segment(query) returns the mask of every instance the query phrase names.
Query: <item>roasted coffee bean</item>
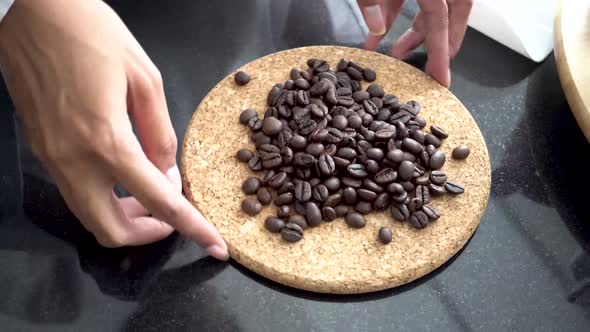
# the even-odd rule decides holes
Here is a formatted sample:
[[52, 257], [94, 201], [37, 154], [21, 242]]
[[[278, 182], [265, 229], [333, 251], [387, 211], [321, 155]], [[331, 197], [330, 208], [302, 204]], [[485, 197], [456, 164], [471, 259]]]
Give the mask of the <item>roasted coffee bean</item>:
[[377, 197], [377, 193], [374, 192], [367, 189], [361, 188], [362, 189], [357, 189], [357, 193], [360, 198], [366, 201], [372, 201]]
[[413, 213], [420, 210], [423, 204], [421, 200], [418, 198], [411, 198], [409, 203], [407, 205], [410, 212]]
[[388, 227], [381, 227], [378, 234], [379, 240], [384, 244], [388, 244], [392, 241], [393, 235], [392, 230]]
[[249, 215], [253, 216], [259, 214], [262, 209], [262, 204], [255, 198], [245, 198], [241, 203], [241, 207], [243, 212]]
[[379, 194], [378, 194], [374, 201], [373, 202], [373, 208], [378, 211], [381, 211], [386, 209], [391, 203], [391, 199], [389, 193], [383, 192]]
[[392, 196], [392, 200], [396, 202], [397, 203], [404, 203], [409, 197], [406, 191], [402, 192], [402, 193]]
[[306, 212], [305, 207], [305, 202], [295, 201], [294, 206], [295, 213], [296, 213], [302, 216], [305, 215]]
[[418, 142], [413, 139], [409, 138], [404, 138], [402, 142], [402, 144], [403, 148], [415, 155], [416, 155], [420, 154], [423, 150], [423, 146]]
[[330, 222], [336, 219], [337, 216], [336, 213], [335, 209], [331, 207], [323, 207], [322, 210], [322, 219], [327, 222]]
[[436, 197], [437, 196], [441, 196], [445, 194], [446, 192], [445, 187], [431, 183], [428, 187], [431, 195]]
[[393, 124], [397, 125], [398, 123], [402, 123], [404, 124], [411, 120], [411, 115], [408, 114], [404, 112], [397, 112], [392, 115], [389, 120], [390, 123]]
[[398, 149], [392, 149], [394, 150], [390, 150], [387, 154], [387, 159], [397, 163], [401, 163], [404, 159], [404, 155], [402, 150]]
[[271, 117], [277, 118], [279, 117], [277, 108], [275, 107], [271, 107], [266, 110], [264, 114], [264, 119]]
[[428, 218], [430, 222], [433, 222], [439, 219], [441, 217], [440, 216], [437, 210], [432, 207], [428, 205], [423, 205], [421, 210]]
[[364, 214], [362, 215], [372, 212], [372, 205], [370, 202], [366, 201], [359, 201], [355, 206], [355, 210], [359, 213]]
[[310, 87], [310, 85], [308, 81], [300, 77], [301, 78], [296, 78], [294, 81], [295, 86], [299, 89], [304, 90], [308, 90]]
[[328, 80], [326, 79], [321, 79], [318, 81], [309, 89], [311, 96], [323, 96], [333, 84]]
[[290, 192], [294, 191], [295, 186], [293, 182], [289, 180], [288, 180], [283, 183], [283, 185], [278, 189], [276, 189], [277, 194], [281, 194], [286, 192]]
[[392, 113], [391, 112], [388, 108], [381, 108], [378, 114], [376, 119], [380, 121], [388, 121], [391, 116]]
[[291, 131], [283, 130], [278, 134], [277, 139], [278, 145], [279, 147], [283, 147], [288, 146], [293, 135]]
[[333, 127], [338, 129], [341, 130], [345, 129], [348, 125], [348, 122], [346, 117], [342, 115], [336, 115], [332, 120], [332, 125]]
[[320, 79], [324, 78], [327, 79], [332, 82], [332, 84], [336, 85], [337, 83], [337, 79], [338, 79], [334, 73], [330, 71], [325, 71], [327, 72], [322, 72], [317, 75], [318, 78]]
[[[391, 168], [384, 168], [375, 174], [374, 179], [377, 184], [381, 185], [385, 185], [395, 181], [398, 176], [398, 172]], [[401, 165], [400, 168], [401, 170]]]
[[309, 139], [312, 141], [317, 142], [321, 142], [323, 141], [327, 138], [328, 134], [328, 130], [324, 128], [325, 129], [317, 129], [309, 135]]
[[286, 192], [277, 196], [274, 201], [275, 205], [279, 206], [283, 205], [287, 205], [293, 203], [294, 199], [294, 197], [292, 193], [290, 192]]
[[425, 174], [425, 168], [418, 164], [415, 164], [415, 169], [413, 174], [413, 178], [416, 178], [421, 176]]
[[398, 102], [399, 101], [397, 97], [394, 95], [384, 95], [382, 98], [382, 100], [385, 106], [389, 106], [394, 104]]
[[338, 63], [336, 69], [339, 72], [344, 71], [348, 68], [349, 62], [349, 60], [342, 58]]
[[291, 211], [291, 207], [288, 205], [284, 205], [277, 208], [277, 216], [280, 218], [288, 218], [290, 215]]
[[389, 184], [386, 189], [389, 192], [393, 194], [400, 194], [405, 191], [403, 187], [400, 183], [395, 182], [390, 184]]
[[429, 218], [421, 211], [417, 211], [412, 214], [409, 219], [410, 224], [415, 228], [420, 229], [426, 227], [429, 222]]
[[344, 186], [348, 186], [357, 189], [361, 187], [363, 183], [362, 180], [358, 180], [350, 177], [343, 177], [341, 181]]
[[320, 209], [316, 203], [312, 202], [308, 202], [306, 205], [306, 218], [307, 222], [310, 227], [314, 227], [319, 226], [322, 222], [322, 214]]
[[299, 122], [310, 117], [311, 107], [307, 107], [303, 108], [298, 106], [294, 107], [293, 107], [292, 111], [293, 119], [298, 122]]
[[234, 76], [234, 80], [237, 85], [242, 86], [247, 84], [251, 79], [250, 75], [242, 71], [238, 71]]
[[295, 81], [300, 78], [301, 78], [301, 73], [299, 69], [297, 68], [292, 68], [289, 76], [291, 80], [295, 80]]
[[291, 223], [299, 226], [303, 230], [304, 230], [310, 227], [309, 226], [304, 216], [306, 212], [305, 208], [306, 204], [301, 204], [303, 212], [302, 214], [297, 214], [291, 215], [288, 219], [288, 223]]
[[383, 107], [383, 103], [381, 99], [382, 98], [372, 97], [369, 99], [376, 105], [378, 109], [381, 109]]
[[326, 141], [329, 143], [336, 144], [340, 143], [343, 137], [343, 135], [341, 131], [335, 128], [328, 128], [328, 136], [326, 137]]
[[422, 151], [419, 155], [418, 159], [421, 165], [425, 167], [429, 167], [430, 156], [427, 151]]
[[274, 105], [278, 99], [282, 92], [281, 88], [274, 86], [269, 93], [267, 97], [267, 105], [270, 106]]
[[338, 96], [352, 96], [352, 90], [349, 88], [344, 88], [340, 87], [342, 88], [337, 88], [336, 92]]
[[371, 82], [375, 81], [377, 77], [376, 73], [373, 69], [369, 68], [364, 68], [362, 74], [363, 72], [363, 77], [367, 82]]
[[380, 193], [384, 191], [383, 187], [378, 184], [375, 182], [369, 179], [364, 179], [363, 182], [363, 187], [376, 193]]
[[337, 205], [339, 206], [335, 206], [334, 209], [336, 213], [336, 217], [341, 218], [339, 217], [343, 217], [350, 211], [350, 207], [345, 205]]
[[425, 174], [421, 176], [415, 178], [414, 183], [415, 181], [416, 185], [423, 185], [427, 186], [430, 182], [430, 178], [429, 178], [428, 174]]
[[362, 72], [357, 69], [353, 67], [349, 67], [346, 69], [346, 73], [354, 80], [361, 81], [363, 78]]
[[268, 169], [279, 167], [282, 163], [282, 158], [279, 152], [274, 152], [276, 153], [268, 153], [263, 155], [261, 154], [263, 168]]
[[290, 144], [293, 148], [298, 149], [304, 149], [307, 145], [307, 138], [306, 138], [303, 136], [296, 134], [294, 134], [291, 139], [290, 142]]
[[331, 175], [335, 173], [336, 169], [336, 164], [334, 159], [335, 158], [330, 155], [326, 154], [323, 154], [319, 156], [317, 165], [320, 172], [324, 175]]
[[454, 195], [463, 194], [464, 192], [465, 191], [463, 186], [457, 183], [448, 181], [444, 185], [447, 192]]
[[282, 158], [283, 162], [283, 163], [287, 165], [291, 163], [293, 159], [293, 151], [288, 147], [283, 147], [282, 149], [281, 147], [280, 154]]
[[372, 174], [374, 174], [379, 171], [379, 164], [377, 161], [373, 160], [367, 160], [365, 164], [365, 166], [368, 172]]
[[323, 206], [326, 206], [333, 207], [337, 205], [341, 202], [342, 198], [342, 195], [338, 193], [336, 193], [331, 195], [324, 201]]
[[370, 100], [365, 100], [363, 103], [363, 108], [367, 114], [369, 114], [373, 117], [377, 116], [379, 112], [379, 108]]
[[400, 163], [400, 165], [398, 169], [398, 176], [403, 180], [409, 180], [412, 178], [415, 168], [415, 164], [409, 161], [405, 160]]
[[340, 96], [338, 99], [338, 104], [345, 107], [349, 107], [353, 105], [354, 103], [354, 99], [350, 96]]
[[279, 233], [285, 225], [285, 222], [281, 219], [277, 217], [270, 216], [266, 218], [264, 225], [267, 230], [273, 233]]
[[352, 205], [356, 203], [357, 199], [357, 192], [354, 188], [350, 187], [347, 187], [343, 190], [342, 195], [342, 199], [344, 203], [348, 205]]
[[326, 186], [322, 184], [317, 184], [319, 185], [314, 186], [312, 190], [312, 196], [315, 201], [320, 203], [325, 201], [329, 195], [329, 191], [327, 187]]
[[262, 164], [262, 160], [258, 154], [256, 152], [251, 159], [248, 161], [248, 165], [251, 170], [254, 171], [261, 171], [263, 168]]
[[443, 171], [437, 170], [433, 170], [430, 175], [430, 179], [432, 182], [433, 183], [438, 185], [442, 185], [447, 181], [447, 177], [445, 173]]
[[401, 140], [409, 136], [409, 131], [404, 123], [400, 122], [397, 122], [396, 125], [396, 139]]
[[307, 136], [317, 128], [317, 124], [316, 121], [309, 119], [303, 119], [298, 125], [298, 132], [302, 135]]
[[362, 126], [362, 121], [361, 117], [357, 115], [352, 115], [354, 116], [351, 116], [347, 119], [349, 128], [358, 129]]
[[288, 242], [293, 243], [300, 241], [303, 237], [303, 230], [299, 225], [292, 223], [287, 223], [281, 230], [281, 236], [284, 240]]
[[364, 165], [360, 164], [352, 164], [347, 167], [347, 172], [351, 177], [358, 178], [364, 178], [368, 176], [368, 174]]
[[356, 158], [358, 156], [357, 155], [356, 151], [352, 148], [347, 147], [343, 147], [343, 148], [338, 149], [336, 153], [336, 156], [347, 159], [352, 160]]
[[437, 148], [435, 146], [431, 145], [427, 145], [425, 149], [426, 153], [427, 151], [429, 155], [431, 155], [435, 152]]
[[[368, 126], [373, 120], [373, 116], [370, 114], [365, 112], [361, 117], [363, 126]], [[366, 140], [367, 137], [367, 135], [366, 133], [362, 133]], [[360, 129], [362, 130], [363, 128], [361, 127]], [[373, 135], [374, 137], [374, 132]], [[363, 111], [364, 113], [364, 110]]]
[[251, 150], [247, 149], [241, 149], [237, 152], [236, 156], [239, 161], [244, 162], [248, 162], [254, 155], [254, 154]]
[[335, 88], [331, 88], [326, 92], [325, 99], [326, 103], [327, 103], [330, 105], [334, 105], [338, 104], [338, 99], [339, 99], [337, 94]]
[[415, 190], [415, 187], [413, 183], [409, 181], [405, 181], [400, 183], [406, 192], [410, 193], [411, 192]]
[[380, 98], [384, 96], [384, 91], [381, 85], [374, 83], [372, 84], [370, 84], [367, 88], [367, 92], [368, 92], [374, 97]]
[[427, 124], [426, 119], [420, 116], [416, 116], [414, 119], [414, 120], [417, 124], [420, 129], [423, 129], [426, 125]]
[[371, 97], [369, 93], [365, 91], [357, 91], [352, 94], [353, 99], [358, 103], [362, 103], [363, 101], [367, 100]]
[[361, 213], [357, 212], [350, 212], [346, 215], [345, 220], [347, 224], [347, 225], [353, 228], [363, 228], [366, 224], [364, 217]]
[[293, 162], [296, 166], [308, 168], [312, 166], [315, 163], [316, 159], [313, 155], [301, 152], [296, 152], [298, 153], [295, 153], [293, 158]]
[[312, 188], [319, 184], [320, 184], [321, 181], [320, 178], [313, 178], [308, 181], [312, 187]]
[[409, 210], [406, 205], [402, 204], [393, 204], [391, 208], [391, 213], [394, 219], [398, 220], [399, 221], [407, 221], [409, 218], [410, 214]]
[[375, 132], [375, 136], [376, 140], [383, 141], [387, 141], [391, 139], [396, 137], [396, 128], [392, 126], [387, 128], [381, 129]]
[[418, 129], [419, 130], [412, 130], [410, 137], [417, 142], [423, 145], [425, 142], [425, 136], [424, 132]]
[[324, 185], [328, 188], [329, 191], [334, 192], [340, 189], [340, 182], [341, 184], [340, 178], [334, 176], [329, 178], [324, 181]]
[[258, 115], [255, 109], [250, 108], [245, 110], [240, 114], [239, 119], [240, 123], [246, 125], [252, 118], [256, 118], [259, 116]]
[[248, 127], [251, 131], [256, 132], [262, 129], [263, 122], [256, 116], [257, 117], [250, 118], [247, 125], [248, 125]]
[[295, 199], [298, 201], [302, 202], [306, 202], [310, 200], [312, 195], [312, 189], [310, 183], [306, 181], [299, 181], [295, 186]]
[[335, 163], [336, 167], [341, 168], [346, 168], [352, 163], [348, 160], [340, 157], [335, 156], [333, 159]]
[[310, 104], [309, 106], [310, 114], [314, 116], [319, 118], [323, 118], [327, 116], [329, 111], [328, 112], [328, 107], [325, 105]]
[[448, 138], [448, 133], [442, 128], [438, 126], [434, 125], [433, 124], [430, 128], [431, 133], [435, 135], [437, 137], [441, 139], [445, 139]]
[[433, 134], [430, 133], [425, 135], [425, 144], [434, 146], [435, 148], [439, 148], [442, 144], [441, 140]]
[[469, 156], [470, 152], [469, 146], [462, 144], [458, 146], [452, 151], [452, 156], [454, 159], [461, 160], [465, 159]]
[[332, 156], [334, 156], [335, 155], [337, 150], [337, 146], [334, 144], [328, 144], [325, 148], [325, 154]]
[[255, 194], [262, 185], [262, 184], [261, 180], [257, 177], [250, 177], [244, 181], [242, 185], [242, 190], [245, 194], [250, 195], [251, 195]]
[[446, 157], [445, 156], [444, 152], [443, 152], [439, 150], [439, 151], [434, 152], [430, 158], [430, 168], [436, 170], [442, 168], [445, 162]]
[[305, 152], [312, 155], [315, 157], [317, 157], [321, 155], [324, 151], [324, 145], [320, 143], [310, 143], [306, 148]]

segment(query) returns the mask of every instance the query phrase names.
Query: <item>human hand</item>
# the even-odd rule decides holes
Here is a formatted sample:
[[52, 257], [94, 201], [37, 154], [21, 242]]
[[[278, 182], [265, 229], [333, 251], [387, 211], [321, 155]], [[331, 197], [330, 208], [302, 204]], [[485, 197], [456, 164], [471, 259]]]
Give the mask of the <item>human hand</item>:
[[[34, 153], [40, 158], [57, 184], [70, 209], [103, 246], [112, 247], [146, 244], [167, 237], [174, 228], [207, 249], [210, 254], [220, 259], [228, 259], [227, 246], [218, 232], [181, 194], [181, 180], [176, 161], [177, 140], [168, 113], [160, 73], [117, 15], [100, 0], [17, 0], [0, 25], [0, 66], [18, 114], [23, 124]], [[113, 191], [116, 182], [121, 184], [135, 197], [117, 198]], [[141, 142], [134, 136], [129, 116], [135, 121]]]
[[[446, 88], [450, 86], [450, 60], [458, 53], [466, 31], [468, 18], [474, 0], [417, 0], [420, 10], [414, 19], [412, 25], [395, 43], [392, 50], [392, 56], [399, 59], [407, 57], [412, 50], [425, 43], [428, 55], [425, 71]], [[369, 29], [369, 34], [366, 41], [365, 48], [375, 50], [391, 26], [401, 10], [404, 0], [357, 0]]]

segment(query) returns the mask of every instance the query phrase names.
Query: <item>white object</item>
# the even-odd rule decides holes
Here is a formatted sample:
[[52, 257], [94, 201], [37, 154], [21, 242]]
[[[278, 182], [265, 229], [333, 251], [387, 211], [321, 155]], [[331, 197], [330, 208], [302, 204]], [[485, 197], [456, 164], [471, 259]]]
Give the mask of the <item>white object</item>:
[[553, 22], [556, 11], [556, 0], [475, 0], [469, 19], [468, 24], [475, 29], [528, 58], [540, 63], [553, 49]]
[[15, 0], [0, 0], [0, 21], [2, 20], [7, 13], [9, 9], [12, 5], [14, 1]]

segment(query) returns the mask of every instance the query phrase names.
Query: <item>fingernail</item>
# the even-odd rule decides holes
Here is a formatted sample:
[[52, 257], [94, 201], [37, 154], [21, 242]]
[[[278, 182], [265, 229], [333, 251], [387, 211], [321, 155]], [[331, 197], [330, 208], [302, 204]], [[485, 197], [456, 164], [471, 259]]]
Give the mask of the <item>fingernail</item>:
[[386, 31], [385, 24], [381, 10], [380, 5], [376, 4], [378, 5], [374, 5], [368, 6], [363, 8], [366, 23], [369, 30], [369, 34], [379, 36], [384, 35]]
[[177, 164], [166, 171], [166, 176], [174, 185], [177, 190], [180, 190], [182, 186], [181, 176]]
[[206, 249], [209, 254], [214, 257], [218, 259], [223, 261], [227, 261], [229, 258], [228, 250], [218, 245], [211, 245]]

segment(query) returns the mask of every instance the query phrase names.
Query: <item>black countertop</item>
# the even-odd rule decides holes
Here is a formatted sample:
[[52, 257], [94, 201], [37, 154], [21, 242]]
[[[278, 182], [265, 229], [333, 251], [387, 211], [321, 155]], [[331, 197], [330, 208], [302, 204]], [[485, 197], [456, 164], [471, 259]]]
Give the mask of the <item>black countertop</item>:
[[[470, 29], [460, 53], [452, 65], [452, 90], [470, 110], [486, 138], [493, 168], [491, 197], [481, 225], [464, 250], [434, 273], [407, 285], [392, 290], [357, 296], [328, 296], [293, 290], [261, 278], [234, 263], [222, 263], [206, 257], [205, 252], [177, 235], [150, 246], [112, 250], [101, 248], [68, 212], [60, 196], [15, 129], [11, 104], [4, 88], [0, 89], [0, 150], [3, 154], [0, 169], [0, 321], [3, 330], [107, 331], [124, 329], [141, 331], [222, 330], [271, 331], [282, 330], [431, 330], [587, 330], [590, 325], [590, 209], [588, 203], [590, 146], [577, 127], [560, 87], [552, 55], [538, 65]], [[361, 47], [364, 33], [353, 1], [262, 1], [114, 1], [114, 6], [163, 74], [170, 113], [180, 141], [195, 106], [222, 77], [239, 66], [271, 52], [305, 45], [334, 44]], [[387, 52], [395, 37], [408, 27], [410, 20], [405, 15], [396, 21], [394, 31], [381, 51]], [[403, 14], [413, 11], [411, 3]]]

